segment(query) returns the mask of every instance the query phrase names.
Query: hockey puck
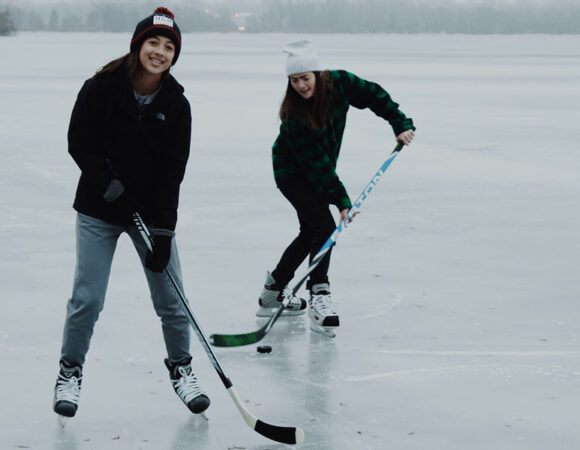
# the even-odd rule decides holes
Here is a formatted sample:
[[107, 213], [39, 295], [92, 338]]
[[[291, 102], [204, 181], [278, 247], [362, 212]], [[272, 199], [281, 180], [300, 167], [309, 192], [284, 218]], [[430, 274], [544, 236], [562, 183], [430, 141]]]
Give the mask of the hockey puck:
[[269, 353], [272, 351], [272, 347], [267, 345], [257, 346], [257, 352], [262, 353]]

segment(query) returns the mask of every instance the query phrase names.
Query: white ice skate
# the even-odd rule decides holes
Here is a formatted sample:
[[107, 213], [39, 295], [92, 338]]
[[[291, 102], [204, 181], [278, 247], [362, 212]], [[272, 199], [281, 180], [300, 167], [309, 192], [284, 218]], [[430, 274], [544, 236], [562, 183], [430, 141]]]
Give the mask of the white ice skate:
[[283, 316], [296, 316], [304, 314], [306, 311], [307, 304], [305, 300], [293, 295], [289, 289], [280, 288], [276, 283], [270, 272], [268, 270], [266, 277], [266, 279], [263, 290], [258, 301], [259, 307], [256, 313], [256, 317], [271, 317], [276, 311], [284, 300], [286, 297], [288, 299], [288, 303], [282, 313]]
[[333, 339], [336, 335], [336, 330], [340, 324], [338, 314], [333, 307], [328, 283], [320, 283], [312, 286], [311, 291], [311, 296], [309, 302], [309, 309], [308, 314], [311, 321], [310, 329]]

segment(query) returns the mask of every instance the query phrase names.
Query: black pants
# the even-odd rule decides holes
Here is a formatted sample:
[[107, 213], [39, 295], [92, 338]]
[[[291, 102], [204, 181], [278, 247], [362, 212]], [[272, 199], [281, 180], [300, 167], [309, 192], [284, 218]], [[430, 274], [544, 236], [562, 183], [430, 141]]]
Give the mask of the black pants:
[[[309, 262], [315, 256], [336, 228], [336, 224], [329, 208], [329, 203], [320, 197], [318, 193], [304, 180], [290, 180], [279, 186], [281, 192], [296, 210], [300, 227], [299, 234], [286, 249], [272, 274], [277, 284], [281, 287], [285, 286], [294, 276], [296, 270], [308, 255], [310, 255]], [[331, 249], [311, 273], [307, 285], [309, 289], [316, 284], [329, 282], [327, 275], [330, 263]]]

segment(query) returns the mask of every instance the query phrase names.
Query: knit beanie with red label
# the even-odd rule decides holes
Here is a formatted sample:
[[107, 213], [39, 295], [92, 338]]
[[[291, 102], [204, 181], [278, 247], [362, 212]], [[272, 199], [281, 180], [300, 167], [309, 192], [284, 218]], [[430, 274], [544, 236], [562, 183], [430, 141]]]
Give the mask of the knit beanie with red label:
[[181, 48], [181, 32], [174, 20], [174, 14], [168, 9], [164, 7], [157, 7], [151, 16], [147, 17], [137, 24], [130, 45], [130, 52], [138, 51], [145, 40], [151, 37], [160, 35], [171, 39], [175, 46], [175, 53], [173, 58], [172, 65], [175, 64], [179, 56]]

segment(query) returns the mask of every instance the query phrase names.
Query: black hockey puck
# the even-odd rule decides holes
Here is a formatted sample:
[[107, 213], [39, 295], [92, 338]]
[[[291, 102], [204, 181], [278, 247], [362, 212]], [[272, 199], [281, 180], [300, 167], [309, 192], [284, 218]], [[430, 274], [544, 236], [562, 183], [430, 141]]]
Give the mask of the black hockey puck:
[[272, 347], [267, 345], [257, 346], [257, 352], [262, 353], [269, 353], [272, 351]]

